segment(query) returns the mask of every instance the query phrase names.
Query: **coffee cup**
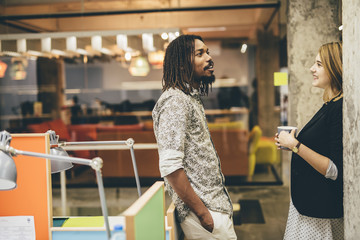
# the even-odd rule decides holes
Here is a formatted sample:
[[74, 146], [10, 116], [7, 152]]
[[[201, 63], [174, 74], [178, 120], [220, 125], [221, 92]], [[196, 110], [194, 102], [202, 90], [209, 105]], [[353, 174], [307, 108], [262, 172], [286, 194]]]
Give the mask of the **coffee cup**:
[[[289, 126], [278, 126], [277, 129], [278, 134], [280, 134], [281, 131], [285, 131], [289, 133], [291, 133], [292, 130], [295, 129], [295, 137], [297, 132], [297, 127]], [[289, 148], [283, 147], [281, 145], [280, 149], [283, 149], [290, 150]]]

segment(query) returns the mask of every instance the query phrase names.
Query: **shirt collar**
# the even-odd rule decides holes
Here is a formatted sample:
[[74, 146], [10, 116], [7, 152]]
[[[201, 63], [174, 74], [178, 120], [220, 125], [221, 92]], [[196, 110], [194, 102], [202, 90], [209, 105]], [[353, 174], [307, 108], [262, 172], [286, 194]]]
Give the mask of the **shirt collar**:
[[193, 89], [192, 93], [191, 91], [190, 94], [192, 96], [199, 96], [199, 91], [197, 89]]

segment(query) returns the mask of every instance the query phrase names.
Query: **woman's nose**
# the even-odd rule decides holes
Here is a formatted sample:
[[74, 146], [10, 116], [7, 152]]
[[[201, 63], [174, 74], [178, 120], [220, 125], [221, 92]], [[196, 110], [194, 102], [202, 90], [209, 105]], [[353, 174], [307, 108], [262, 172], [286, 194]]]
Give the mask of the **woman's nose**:
[[312, 65], [309, 70], [312, 72], [316, 71], [314, 69], [314, 65]]

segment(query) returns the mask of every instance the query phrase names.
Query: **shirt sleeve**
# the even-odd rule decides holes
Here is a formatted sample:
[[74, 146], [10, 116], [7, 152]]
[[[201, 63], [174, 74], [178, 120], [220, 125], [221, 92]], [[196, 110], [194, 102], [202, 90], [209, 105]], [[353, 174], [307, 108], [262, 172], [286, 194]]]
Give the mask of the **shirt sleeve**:
[[343, 140], [342, 142], [343, 135], [342, 130], [343, 132], [342, 119], [342, 100], [340, 100], [332, 104], [335, 104], [329, 113], [329, 130], [330, 134], [329, 145], [329, 149], [330, 151], [328, 157], [333, 163], [338, 171], [336, 181], [342, 181], [343, 177]]
[[186, 135], [186, 129], [188, 118], [188, 108], [185, 100], [177, 96], [173, 96], [162, 103], [159, 109], [158, 123], [157, 130], [157, 140], [159, 155], [159, 167], [162, 178], [183, 167], [184, 149], [184, 142]]
[[329, 163], [325, 176], [325, 177], [335, 181], [337, 178], [338, 174], [338, 170], [336, 166], [333, 162], [333, 161], [330, 160]]

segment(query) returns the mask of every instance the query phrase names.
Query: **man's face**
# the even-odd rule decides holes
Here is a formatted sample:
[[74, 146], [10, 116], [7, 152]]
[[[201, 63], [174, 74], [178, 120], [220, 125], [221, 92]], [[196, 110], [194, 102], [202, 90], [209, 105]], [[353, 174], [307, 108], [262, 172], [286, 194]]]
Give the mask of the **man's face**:
[[211, 83], [213, 82], [215, 78], [213, 74], [214, 72], [214, 64], [210, 55], [209, 56], [209, 52], [208, 48], [201, 40], [195, 39], [195, 43], [194, 64], [194, 77], [197, 82], [201, 79], [205, 79], [209, 78], [212, 79]]

